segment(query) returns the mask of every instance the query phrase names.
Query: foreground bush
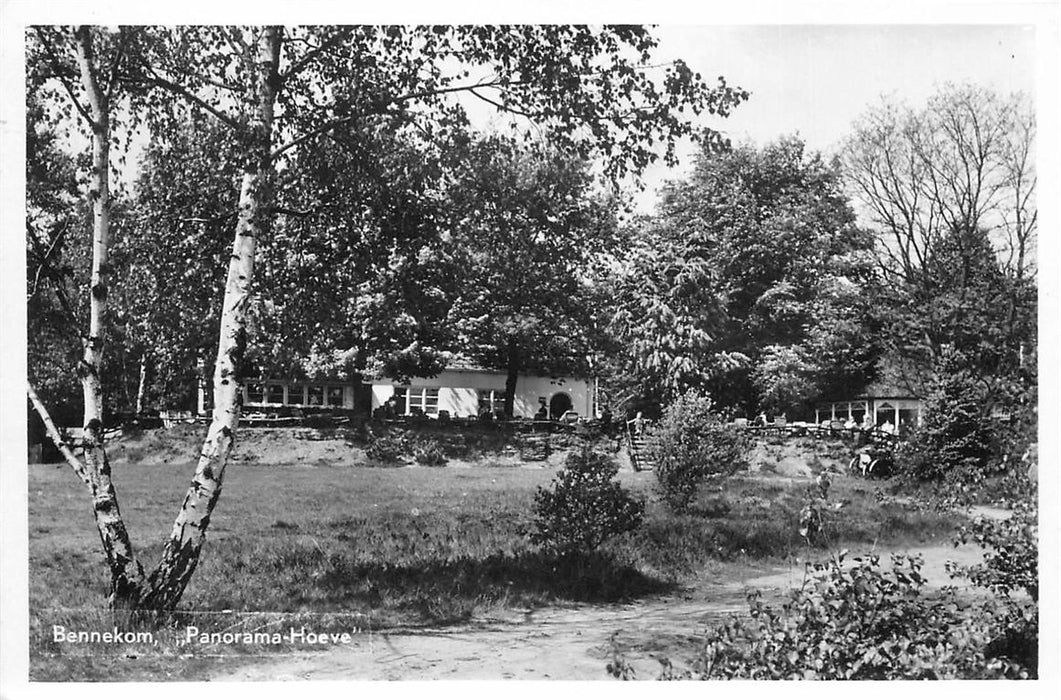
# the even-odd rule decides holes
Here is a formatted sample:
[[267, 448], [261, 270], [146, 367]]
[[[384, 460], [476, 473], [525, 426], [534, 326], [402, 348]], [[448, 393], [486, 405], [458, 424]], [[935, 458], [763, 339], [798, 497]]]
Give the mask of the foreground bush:
[[728, 429], [714, 412], [711, 399], [691, 390], [683, 395], [668, 408], [649, 438], [648, 451], [656, 466], [657, 489], [664, 501], [675, 511], [686, 510], [700, 488], [709, 478], [728, 476], [747, 466], [745, 457], [750, 447], [748, 440], [742, 433]]
[[606, 455], [588, 450], [583, 450], [569, 455], [549, 489], [539, 487], [534, 501], [535, 529], [531, 536], [533, 542], [562, 554], [586, 553], [594, 551], [608, 539], [638, 527], [643, 520], [644, 502], [633, 497], [615, 480], [618, 470], [616, 462]]
[[750, 598], [750, 618], [736, 618], [710, 633], [691, 671], [670, 676], [706, 679], [861, 679], [1028, 678], [1031, 672], [1016, 660], [999, 652], [997, 641], [1005, 634], [1004, 621], [993, 603], [977, 608], [964, 607], [950, 588], [932, 596], [924, 595], [919, 558], [894, 555], [891, 571], [883, 571], [876, 556], [855, 560], [855, 566], [845, 566], [842, 554], [829, 563], [813, 565], [814, 577], [791, 595], [780, 611], [762, 604], [757, 595]]

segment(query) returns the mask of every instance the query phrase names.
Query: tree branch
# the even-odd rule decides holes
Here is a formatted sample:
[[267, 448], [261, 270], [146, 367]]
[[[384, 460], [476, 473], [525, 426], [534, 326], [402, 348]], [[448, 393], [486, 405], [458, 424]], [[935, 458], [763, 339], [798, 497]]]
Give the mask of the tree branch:
[[123, 60], [129, 39], [129, 30], [126, 26], [119, 29], [120, 35], [120, 39], [117, 54], [111, 66], [111, 69], [106, 90], [106, 99], [109, 104], [114, 92], [115, 87], [118, 81], [118, 75], [119, 69]]
[[71, 71], [64, 69], [52, 43], [45, 37], [44, 33], [40, 27], [35, 27], [34, 29], [37, 36], [48, 54], [49, 60], [56, 77], [70, 98], [75, 108], [86, 121], [91, 125], [93, 122], [93, 118], [89, 112], [80, 102], [76, 96], [71, 85], [66, 80], [65, 75], [72, 75]]
[[[484, 87], [515, 86], [525, 84], [524, 81], [509, 82], [497, 79], [487, 81], [481, 81], [475, 84], [465, 85], [407, 94], [383, 100], [375, 106], [379, 108], [411, 100], [462, 92], [474, 92], [475, 89]], [[311, 139], [352, 121], [359, 115], [355, 115], [332, 120], [315, 129], [300, 136], [279, 147], [272, 152], [270, 158], [274, 160], [287, 151]], [[510, 107], [502, 107], [503, 111], [530, 116]], [[486, 99], [479, 95], [475, 95], [481, 99]]]
[[349, 36], [349, 28], [344, 27], [332, 37], [321, 45], [314, 48], [307, 53], [300, 59], [292, 64], [286, 71], [279, 75], [279, 79], [281, 83], [285, 82], [291, 77], [297, 73], [323, 53], [329, 50], [342, 40]]
[[45, 426], [47, 434], [63, 455], [66, 461], [73, 469], [79, 478], [87, 485], [91, 485], [91, 480], [86, 467], [76, 456], [69, 444], [65, 441], [56, 427], [48, 411], [39, 398], [32, 384], [27, 381], [27, 393], [30, 400]]
[[143, 67], [150, 72], [149, 83], [167, 90], [185, 99], [195, 105], [205, 110], [231, 128], [239, 128], [239, 122], [234, 118], [208, 103], [181, 85], [165, 78], [157, 73], [154, 68], [144, 63]]

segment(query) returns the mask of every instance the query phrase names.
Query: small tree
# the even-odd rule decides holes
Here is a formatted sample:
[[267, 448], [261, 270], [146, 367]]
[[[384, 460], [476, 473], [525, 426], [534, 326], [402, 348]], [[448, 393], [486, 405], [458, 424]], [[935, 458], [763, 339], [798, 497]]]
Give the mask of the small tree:
[[584, 449], [568, 456], [562, 469], [558, 472], [551, 489], [539, 488], [536, 494], [534, 506], [536, 531], [531, 534], [532, 541], [565, 555], [593, 552], [611, 537], [636, 529], [642, 523], [645, 502], [634, 497], [615, 480], [619, 469], [614, 460], [603, 454]]
[[899, 454], [898, 459], [900, 470], [913, 478], [923, 481], [939, 480], [945, 477], [961, 476], [964, 484], [970, 485], [985, 473], [992, 451], [992, 436], [986, 416], [984, 391], [976, 377], [953, 360], [945, 360], [934, 381], [924, 409], [924, 420], [911, 441]]
[[740, 433], [727, 429], [713, 409], [712, 400], [694, 390], [685, 393], [669, 407], [649, 438], [648, 452], [656, 464], [657, 490], [669, 507], [677, 511], [688, 507], [701, 485], [709, 478], [729, 476], [747, 465], [744, 456], [748, 448], [747, 439]]

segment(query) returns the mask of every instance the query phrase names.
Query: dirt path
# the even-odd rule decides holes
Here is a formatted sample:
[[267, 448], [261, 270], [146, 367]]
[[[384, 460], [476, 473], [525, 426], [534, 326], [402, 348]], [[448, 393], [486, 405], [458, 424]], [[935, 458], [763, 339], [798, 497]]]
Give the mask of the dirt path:
[[[660, 669], [657, 657], [673, 655], [676, 661], [696, 648], [693, 641], [707, 625], [746, 608], [745, 595], [749, 589], [760, 589], [767, 600], [778, 598], [803, 580], [803, 566], [795, 566], [737, 581], [702, 585], [695, 598], [674, 596], [624, 605], [553, 608], [520, 614], [506, 620], [482, 621], [457, 627], [397, 633], [367, 633], [351, 644], [324, 652], [269, 658], [268, 662], [247, 666], [213, 680], [421, 680], [454, 679], [477, 680], [522, 679], [603, 680], [609, 678], [605, 668], [611, 657], [611, 639], [614, 634], [623, 647], [625, 660], [644, 678], [654, 678]], [[968, 565], [982, 560], [982, 551], [972, 543], [958, 548], [942, 545], [907, 550], [924, 556], [923, 574], [932, 588], [957, 583], [946, 575], [945, 566], [948, 560]], [[882, 553], [882, 564], [888, 564], [887, 553]]]

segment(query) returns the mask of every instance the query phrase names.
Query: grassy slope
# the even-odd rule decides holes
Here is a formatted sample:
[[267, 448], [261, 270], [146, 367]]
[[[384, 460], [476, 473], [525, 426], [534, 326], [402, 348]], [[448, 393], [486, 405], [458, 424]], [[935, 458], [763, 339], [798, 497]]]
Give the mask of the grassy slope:
[[[238, 462], [229, 471], [201, 564], [182, 604], [187, 611], [249, 611], [257, 614], [241, 617], [242, 630], [308, 619], [314, 628], [385, 627], [444, 623], [511, 610], [572, 601], [612, 601], [635, 598], [694, 585], [706, 569], [717, 573], [730, 564], [777, 561], [802, 551], [796, 523], [807, 480], [782, 478], [763, 472], [733, 478], [719, 490], [707, 489], [690, 514], [670, 514], [651, 498], [652, 474], [622, 473], [625, 486], [649, 498], [648, 518], [641, 530], [616, 541], [592, 561], [566, 562], [552, 559], [528, 545], [525, 533], [532, 523], [530, 508], [536, 487], [549, 484], [553, 469], [497, 468], [373, 468], [325, 465], [324, 459], [261, 468]], [[102, 625], [107, 614], [99, 612], [108, 583], [84, 489], [65, 466], [30, 466], [30, 581], [31, 631], [45, 660], [35, 668], [39, 677], [84, 677], [88, 672], [70, 652], [42, 639], [50, 625], [65, 622], [71, 628]], [[144, 465], [126, 461], [114, 467], [123, 513], [143, 562], [154, 563], [194, 467], [190, 462]], [[850, 501], [829, 524], [827, 546], [924, 541], [949, 534], [952, 524], [936, 515], [903, 510], [901, 506], [876, 504], [871, 483], [844, 478], [836, 480], [832, 498]], [[175, 631], [187, 624], [230, 624], [232, 618], [189, 612], [171, 622]], [[200, 656], [186, 659], [177, 674], [195, 678], [213, 662]], [[147, 657], [132, 674], [160, 678], [173, 671]], [[361, 455], [336, 459], [339, 464], [364, 463]], [[64, 653], [61, 662], [46, 655]], [[247, 654], [269, 651], [248, 647]]]

